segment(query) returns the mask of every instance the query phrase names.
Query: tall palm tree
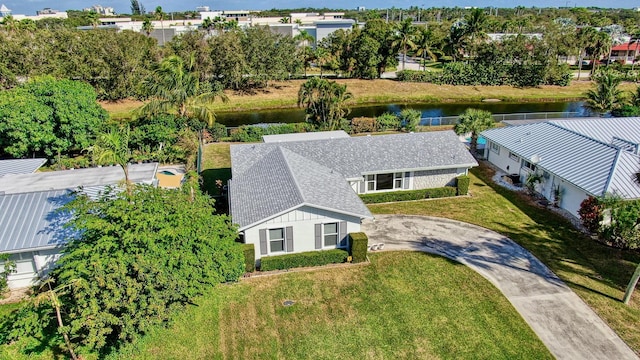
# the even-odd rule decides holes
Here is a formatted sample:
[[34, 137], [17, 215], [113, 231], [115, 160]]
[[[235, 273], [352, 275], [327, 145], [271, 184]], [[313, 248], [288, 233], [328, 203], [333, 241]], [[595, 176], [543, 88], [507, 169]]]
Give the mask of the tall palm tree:
[[426, 56], [430, 57], [433, 61], [437, 61], [437, 57], [434, 52], [433, 43], [433, 35], [431, 31], [426, 27], [420, 27], [418, 30], [418, 34], [417, 39], [415, 43], [416, 47], [416, 55], [422, 58], [423, 66], [423, 70], [426, 70]]
[[163, 22], [165, 14], [161, 6], [157, 6], [154, 13], [156, 18], [156, 19], [160, 20], [161, 24], [162, 34], [163, 46], [164, 46], [166, 41], [165, 36]]
[[149, 19], [147, 18], [144, 19], [142, 26], [142, 31], [149, 37], [151, 33], [153, 30], [153, 25]]
[[608, 57], [610, 60], [611, 54], [610, 56], [613, 41], [610, 35], [602, 31], [598, 31], [595, 35], [593, 40], [592, 47], [593, 64], [591, 72], [593, 75], [596, 71], [600, 58], [606, 55], [610, 55]]
[[[630, 39], [627, 45], [627, 50], [625, 58], [625, 63], [627, 58], [628, 59], [630, 51], [631, 51], [631, 46], [634, 45], [634, 54], [638, 53], [637, 52], [638, 47], [640, 44], [640, 31], [636, 30], [630, 33]], [[632, 65], [632, 71], [635, 64], [635, 56], [633, 56]]]
[[458, 122], [454, 127], [454, 132], [459, 135], [470, 134], [471, 139], [470, 144], [470, 150], [473, 155], [475, 155], [477, 151], [477, 145], [479, 134], [483, 131], [495, 126], [495, 121], [492, 115], [489, 111], [477, 109], [469, 108], [464, 113], [459, 116]]
[[[153, 99], [137, 111], [143, 115], [172, 114], [182, 118], [194, 119], [211, 127], [215, 121], [215, 113], [210, 107], [218, 96], [222, 101], [228, 100], [222, 91], [202, 92], [200, 86], [199, 77], [192, 71], [194, 58], [190, 58], [190, 64], [186, 64], [182, 58], [176, 55], [165, 57], [154, 71], [152, 79], [146, 82]], [[199, 132], [199, 140], [203, 142], [203, 127]]]
[[468, 42], [466, 37], [464, 27], [454, 24], [451, 28], [448, 36], [445, 40], [445, 51], [453, 58], [451, 59], [455, 62], [461, 57], [463, 49], [465, 48]]
[[475, 46], [479, 40], [483, 40], [486, 36], [486, 31], [488, 24], [488, 19], [483, 9], [477, 8], [474, 9], [464, 17], [464, 21], [463, 30], [464, 36], [468, 38], [470, 45]]
[[577, 35], [577, 42], [576, 46], [578, 51], [578, 71], [579, 69], [577, 80], [580, 80], [581, 73], [582, 67], [582, 62], [583, 56], [586, 52], [588, 48], [592, 47], [596, 40], [597, 35], [598, 31], [592, 27], [585, 27], [580, 29]]
[[396, 37], [393, 42], [393, 46], [402, 49], [403, 58], [402, 59], [402, 70], [405, 70], [405, 65], [407, 53], [409, 49], [414, 49], [416, 45], [414, 41], [416, 34], [416, 27], [412, 23], [412, 19], [406, 19], [399, 24], [396, 30]]
[[214, 26], [213, 22], [210, 17], [208, 17], [204, 19], [201, 24], [202, 29], [205, 29], [207, 32], [207, 34], [210, 34], [211, 30]]
[[115, 128], [103, 133], [99, 134], [94, 145], [87, 149], [91, 157], [93, 162], [99, 165], [105, 165], [116, 164], [120, 166], [123, 170], [125, 178], [125, 185], [129, 193], [130, 189], [130, 184], [128, 164], [132, 158], [132, 153], [129, 147], [129, 142], [130, 132], [128, 127], [123, 128]]
[[624, 92], [618, 88], [621, 82], [620, 76], [612, 70], [608, 68], [606, 68], [597, 72], [593, 77], [596, 87], [587, 91], [586, 96], [586, 107], [592, 111], [596, 112], [602, 115], [612, 110], [622, 104], [624, 100]]
[[315, 39], [307, 30], [300, 30], [300, 32], [294, 37], [294, 41], [298, 42], [298, 46], [311, 46], [313, 47]]

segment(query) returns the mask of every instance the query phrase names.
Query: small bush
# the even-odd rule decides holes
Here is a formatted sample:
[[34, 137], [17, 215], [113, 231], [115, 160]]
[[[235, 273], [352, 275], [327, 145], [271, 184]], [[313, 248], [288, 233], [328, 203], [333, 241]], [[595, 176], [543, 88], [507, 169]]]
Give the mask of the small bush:
[[635, 117], [640, 116], [640, 107], [635, 106], [631, 105], [623, 105], [622, 107], [614, 109], [611, 112], [612, 116], [617, 117]]
[[375, 132], [377, 123], [375, 118], [362, 117], [352, 118], [350, 128], [352, 133]]
[[254, 244], [243, 244], [243, 250], [245, 265], [245, 271], [249, 273], [255, 271], [255, 249]]
[[393, 191], [381, 193], [369, 194], [361, 194], [360, 197], [365, 204], [371, 204], [389, 202], [420, 200], [430, 198], [439, 198], [456, 196], [456, 188], [447, 186], [447, 187], [415, 190], [403, 191]]
[[412, 132], [416, 130], [416, 128], [420, 122], [421, 118], [421, 112], [417, 110], [413, 109], [405, 109], [400, 112], [399, 118], [401, 126], [404, 130], [408, 132]]
[[211, 138], [211, 141], [215, 142], [219, 142], [223, 138], [227, 137], [227, 129], [225, 125], [216, 122], [212, 126], [208, 128], [208, 132]]
[[268, 135], [297, 133], [313, 131], [314, 129], [312, 125], [308, 123], [287, 123], [283, 124], [263, 125], [244, 125], [230, 131], [232, 141], [241, 142], [258, 142], [262, 141], [262, 135]]
[[581, 202], [580, 207], [578, 212], [583, 226], [592, 233], [598, 233], [600, 229], [601, 223], [603, 219], [603, 206], [600, 201], [600, 200], [592, 196], [590, 196]]
[[350, 251], [352, 258], [352, 262], [356, 263], [366, 261], [367, 252], [368, 248], [368, 238], [366, 234], [362, 232], [358, 232], [356, 233], [349, 233], [349, 237]]
[[348, 251], [337, 249], [331, 249], [333, 250], [314, 251], [290, 254], [275, 256], [262, 257], [260, 269], [262, 271], [278, 270], [302, 267], [318, 266], [335, 263], [344, 263], [349, 255]]
[[397, 115], [393, 113], [388, 112], [381, 115], [376, 118], [376, 126], [379, 131], [398, 130], [400, 129], [400, 120]]
[[14, 260], [10, 260], [10, 254], [0, 254], [0, 263], [2, 263], [2, 267], [0, 271], [0, 299], [8, 288], [8, 276], [16, 271], [16, 264]]
[[457, 187], [457, 194], [460, 195], [467, 195], [470, 183], [470, 177], [466, 175], [462, 175], [457, 177], [456, 185]]

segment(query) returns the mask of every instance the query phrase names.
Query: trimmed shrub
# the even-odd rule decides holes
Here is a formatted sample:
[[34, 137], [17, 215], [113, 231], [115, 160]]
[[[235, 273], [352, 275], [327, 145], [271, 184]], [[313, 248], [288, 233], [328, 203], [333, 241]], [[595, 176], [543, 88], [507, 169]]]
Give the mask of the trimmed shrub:
[[351, 254], [353, 263], [363, 262], [367, 260], [366, 259], [368, 248], [368, 238], [366, 234], [362, 232], [358, 232], [356, 233], [349, 233], [350, 254]]
[[243, 250], [245, 265], [245, 271], [249, 273], [255, 271], [255, 249], [254, 244], [243, 244]]
[[600, 200], [596, 197], [590, 196], [581, 202], [580, 207], [578, 213], [580, 217], [582, 225], [591, 233], [598, 233], [600, 229], [601, 223], [603, 219], [603, 213], [604, 207]]
[[430, 198], [440, 198], [456, 196], [456, 188], [448, 186], [446, 187], [415, 190], [403, 191], [394, 191], [371, 194], [361, 194], [360, 197], [365, 204], [369, 204], [389, 202], [420, 200]]
[[456, 181], [457, 191], [457, 195], [467, 195], [470, 183], [470, 177], [466, 175], [462, 175], [457, 177]]
[[211, 139], [211, 141], [215, 142], [219, 142], [223, 138], [227, 137], [227, 129], [225, 125], [216, 122], [211, 126], [207, 129]]
[[398, 130], [400, 129], [400, 120], [397, 115], [393, 113], [388, 112], [381, 115], [376, 118], [376, 126], [379, 131]]
[[339, 249], [331, 249], [333, 250], [314, 251], [290, 254], [275, 256], [262, 257], [260, 271], [280, 270], [293, 268], [318, 266], [335, 263], [344, 263], [349, 255], [347, 251]]
[[363, 117], [359, 117], [351, 119], [351, 123], [350, 128], [352, 133], [375, 132], [377, 123], [375, 118]]
[[402, 127], [405, 131], [410, 132], [415, 131], [417, 126], [420, 122], [421, 118], [421, 112], [417, 110], [413, 109], [405, 109], [400, 112], [399, 119]]

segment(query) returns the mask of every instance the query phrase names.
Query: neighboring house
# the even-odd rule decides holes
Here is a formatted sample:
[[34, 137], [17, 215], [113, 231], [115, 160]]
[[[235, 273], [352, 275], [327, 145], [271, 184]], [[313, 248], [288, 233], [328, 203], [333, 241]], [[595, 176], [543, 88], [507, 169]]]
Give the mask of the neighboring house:
[[16, 159], [0, 160], [0, 177], [7, 175], [14, 174], [28, 174], [36, 172], [40, 167], [46, 163], [47, 159], [37, 158], [30, 159]]
[[611, 52], [610, 61], [620, 61], [624, 64], [630, 64], [634, 63], [636, 58], [640, 55], [640, 43], [635, 42], [633, 43], [627, 43], [616, 45], [611, 48]]
[[[0, 253], [9, 253], [17, 265], [17, 271], [8, 277], [9, 288], [19, 288], [35, 284], [40, 277], [45, 275], [60, 255], [60, 248], [72, 233], [63, 227], [70, 215], [58, 210], [72, 199], [73, 191], [80, 190], [90, 196], [96, 196], [108, 187], [121, 183], [124, 179], [124, 173], [120, 167], [107, 167], [33, 173], [12, 174], [0, 176]], [[129, 174], [131, 182], [143, 184], [156, 184], [157, 163], [150, 164], [129, 165]], [[0, 167], [4, 161], [0, 161]]]
[[308, 133], [281, 137], [279, 141], [231, 146], [232, 179], [229, 183], [229, 205], [233, 222], [238, 224], [244, 242], [255, 244], [256, 258], [296, 252], [348, 247], [347, 234], [360, 231], [361, 219], [373, 217], [357, 194], [441, 187], [455, 184], [456, 178], [478, 164], [452, 131], [437, 132], [353, 137], [344, 137], [336, 133]]
[[487, 140], [484, 156], [490, 162], [506, 173], [519, 175], [523, 183], [532, 174], [541, 176], [541, 180], [536, 186], [536, 190], [548, 200], [557, 202], [559, 206], [577, 217], [581, 201], [590, 196], [602, 196], [606, 194], [614, 194], [626, 199], [640, 198], [640, 186], [635, 181], [635, 173], [640, 170], [640, 158], [638, 154], [640, 139], [640, 118], [586, 118], [584, 119], [557, 120], [492, 129], [483, 132], [482, 136]]

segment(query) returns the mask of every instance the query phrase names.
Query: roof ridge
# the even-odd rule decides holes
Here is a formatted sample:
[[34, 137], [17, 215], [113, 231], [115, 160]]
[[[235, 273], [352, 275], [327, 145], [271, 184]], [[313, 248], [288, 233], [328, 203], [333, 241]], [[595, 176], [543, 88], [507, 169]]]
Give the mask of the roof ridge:
[[299, 185], [297, 177], [296, 177], [294, 172], [291, 167], [289, 160], [285, 151], [293, 153], [291, 150], [283, 148], [282, 146], [278, 145], [276, 148], [278, 149], [285, 163], [287, 171], [289, 172], [289, 174], [293, 180], [294, 186], [295, 184], [297, 194], [298, 194], [304, 204], [307, 201]]
[[603, 190], [605, 192], [601, 195], [605, 195], [608, 192], [618, 164], [621, 154], [623, 150], [619, 147], [614, 160], [608, 173], [608, 178]]
[[[547, 122], [543, 122], [543, 124], [548, 124], [573, 134], [577, 135], [581, 137], [592, 141], [606, 146], [613, 149], [617, 150], [621, 149], [620, 148], [604, 142], [593, 138], [584, 134], [578, 132], [561, 126], [550, 121], [545, 121]], [[530, 125], [536, 125], [534, 124], [527, 124]]]

